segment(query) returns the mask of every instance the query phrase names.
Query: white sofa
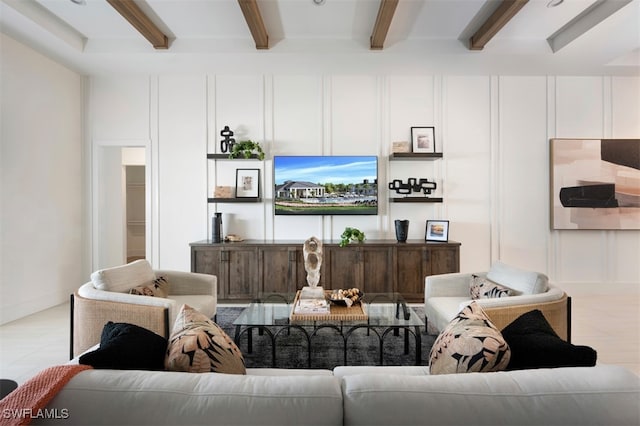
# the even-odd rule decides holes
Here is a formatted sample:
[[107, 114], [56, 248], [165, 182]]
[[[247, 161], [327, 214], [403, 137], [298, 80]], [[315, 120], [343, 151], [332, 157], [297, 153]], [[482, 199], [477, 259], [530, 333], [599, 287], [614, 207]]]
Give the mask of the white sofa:
[[87, 370], [76, 375], [45, 408], [60, 413], [64, 408], [68, 414], [67, 418], [36, 420], [33, 424], [174, 425], [367, 425], [626, 425], [640, 425], [640, 378], [620, 366], [599, 365], [594, 367], [579, 367], [512, 371], [508, 372], [456, 374], [430, 376], [426, 367], [337, 367], [333, 370], [249, 369], [247, 375], [109, 370]]
[[548, 282], [547, 276], [541, 273], [523, 270], [498, 261], [494, 263], [489, 271], [469, 273], [455, 273], [427, 276], [425, 280], [425, 300], [424, 305], [425, 321], [439, 332], [467, 305], [471, 302], [470, 285], [472, 274], [487, 279], [515, 290], [518, 295], [496, 298], [482, 298], [476, 300], [499, 330], [503, 328], [522, 314], [535, 309], [541, 310], [547, 320], [561, 338], [570, 342], [570, 332], [571, 300], [562, 289]]
[[[169, 331], [182, 305], [186, 304], [211, 318], [215, 317], [217, 310], [217, 277], [212, 275], [179, 271], [161, 270], [153, 270], [148, 260], [138, 260], [125, 265], [95, 271], [91, 276], [91, 280], [80, 287], [71, 297], [71, 315], [72, 323], [70, 353], [72, 358], [99, 342], [102, 330], [106, 321], [127, 322], [144, 327], [164, 337], [169, 337]], [[130, 290], [137, 286], [146, 284], [161, 276], [166, 277], [169, 288], [169, 296], [163, 297], [129, 294]]]

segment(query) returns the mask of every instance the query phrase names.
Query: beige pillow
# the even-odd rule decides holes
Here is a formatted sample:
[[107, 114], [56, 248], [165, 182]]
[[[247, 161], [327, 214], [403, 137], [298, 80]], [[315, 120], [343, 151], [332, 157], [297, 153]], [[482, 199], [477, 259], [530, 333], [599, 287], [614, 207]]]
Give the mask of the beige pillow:
[[141, 259], [121, 266], [99, 270], [92, 273], [91, 278], [94, 287], [99, 290], [117, 292], [129, 292], [131, 288], [141, 285], [147, 285], [157, 278], [149, 262], [145, 259]]
[[147, 285], [142, 285], [132, 288], [129, 293], [131, 294], [142, 295], [165, 298], [169, 295], [169, 284], [165, 276], [160, 276], [151, 283]]
[[508, 297], [514, 295], [512, 290], [509, 288], [501, 285], [492, 281], [487, 278], [481, 277], [474, 274], [471, 278], [470, 285], [470, 297], [475, 300], [479, 299]]
[[441, 374], [501, 371], [507, 368], [510, 358], [510, 349], [499, 330], [493, 325], [478, 303], [474, 301], [467, 306], [448, 324], [435, 341], [430, 353], [430, 374]]
[[211, 372], [233, 374], [247, 374], [242, 354], [237, 346], [233, 341], [221, 328], [205, 315], [187, 305], [183, 305], [174, 324], [165, 359], [165, 369], [172, 371], [192, 372], [196, 373]]

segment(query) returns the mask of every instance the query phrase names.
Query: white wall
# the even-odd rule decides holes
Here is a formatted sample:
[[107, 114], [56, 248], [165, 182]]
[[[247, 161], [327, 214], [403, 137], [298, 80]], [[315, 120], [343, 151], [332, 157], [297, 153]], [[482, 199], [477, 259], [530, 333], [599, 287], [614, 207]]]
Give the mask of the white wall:
[[[409, 238], [423, 238], [425, 219], [450, 219], [450, 239], [462, 242], [461, 270], [468, 271], [486, 270], [497, 258], [518, 266], [547, 272], [557, 283], [640, 283], [640, 233], [636, 231], [552, 231], [549, 224], [549, 139], [556, 137], [640, 137], [638, 90], [639, 77], [372, 75], [235, 75], [162, 75], [157, 79], [159, 98], [150, 97], [151, 118], [158, 111], [158, 149], [160, 217], [159, 263], [162, 267], [189, 270], [189, 242], [209, 238], [211, 217], [215, 211], [223, 211], [224, 233], [236, 233], [245, 238], [302, 240], [313, 234], [325, 240], [338, 238], [345, 226], [357, 226], [371, 238], [394, 238], [393, 220], [410, 219]], [[272, 154], [376, 154], [379, 155], [380, 212], [378, 216], [348, 217], [274, 217], [272, 202]], [[265, 202], [257, 204], [205, 204], [216, 184], [233, 186], [237, 166], [261, 169]], [[410, 139], [410, 126], [436, 126], [436, 146], [444, 152], [444, 159], [424, 162], [388, 162], [391, 142]], [[412, 176], [434, 178], [445, 201], [441, 204], [389, 204], [386, 183], [393, 178], [405, 179]], [[205, 161], [206, 153], [219, 152], [220, 131], [226, 124], [236, 132], [236, 140], [248, 138], [262, 142], [268, 154], [265, 163]], [[93, 114], [95, 129], [102, 120], [113, 121], [113, 117]], [[106, 112], [113, 108], [98, 108]]]
[[68, 300], [70, 293], [82, 284], [82, 266], [85, 262], [84, 254], [83, 169], [82, 119], [83, 111], [83, 82], [81, 76], [58, 64], [0, 33], [1, 125], [0, 179], [0, 323], [4, 323]]

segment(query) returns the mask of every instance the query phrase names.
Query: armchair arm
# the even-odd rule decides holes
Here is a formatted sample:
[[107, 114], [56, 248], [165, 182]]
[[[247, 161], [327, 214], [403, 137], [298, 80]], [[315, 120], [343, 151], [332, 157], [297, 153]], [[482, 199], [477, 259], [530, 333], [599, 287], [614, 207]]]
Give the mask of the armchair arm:
[[78, 289], [78, 295], [86, 299], [106, 301], [120, 303], [143, 305], [167, 308], [171, 310], [175, 309], [176, 302], [172, 299], [149, 296], [137, 295], [133, 294], [99, 290], [94, 288], [93, 284], [90, 282], [85, 284]]
[[426, 300], [432, 297], [459, 297], [470, 296], [470, 281], [473, 274], [481, 276], [486, 276], [486, 272], [478, 272], [474, 273], [453, 273], [427, 276], [425, 279], [425, 300]]
[[211, 295], [216, 297], [217, 293], [217, 277], [214, 275], [179, 271], [163, 270], [156, 270], [156, 276], [162, 275], [166, 277], [169, 283], [169, 289], [170, 295]]
[[[70, 358], [74, 358], [93, 346], [100, 342], [102, 331], [107, 321], [131, 323], [146, 328], [164, 337], [169, 337], [169, 308], [162, 306], [153, 306], [112, 301], [86, 299], [75, 292], [71, 297], [70, 307], [71, 311], [70, 320], [71, 324], [70, 343]], [[145, 296], [136, 296], [140, 298]]]

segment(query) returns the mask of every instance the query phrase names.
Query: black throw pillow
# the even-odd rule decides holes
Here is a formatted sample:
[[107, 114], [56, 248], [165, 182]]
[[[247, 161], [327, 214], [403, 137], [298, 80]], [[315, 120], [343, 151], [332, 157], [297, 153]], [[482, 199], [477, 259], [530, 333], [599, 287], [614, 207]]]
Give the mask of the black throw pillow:
[[511, 358], [507, 370], [517, 370], [522, 369], [591, 366], [596, 365], [597, 353], [592, 347], [574, 345], [561, 339], [555, 332], [540, 310], [533, 310], [520, 316], [502, 330], [502, 334], [511, 349]]
[[165, 353], [168, 345], [168, 340], [144, 328], [129, 323], [115, 323], [110, 321], [104, 326], [101, 336], [100, 347], [96, 350], [82, 355], [79, 359], [79, 364], [90, 365], [97, 369], [110, 369], [163, 370]]

